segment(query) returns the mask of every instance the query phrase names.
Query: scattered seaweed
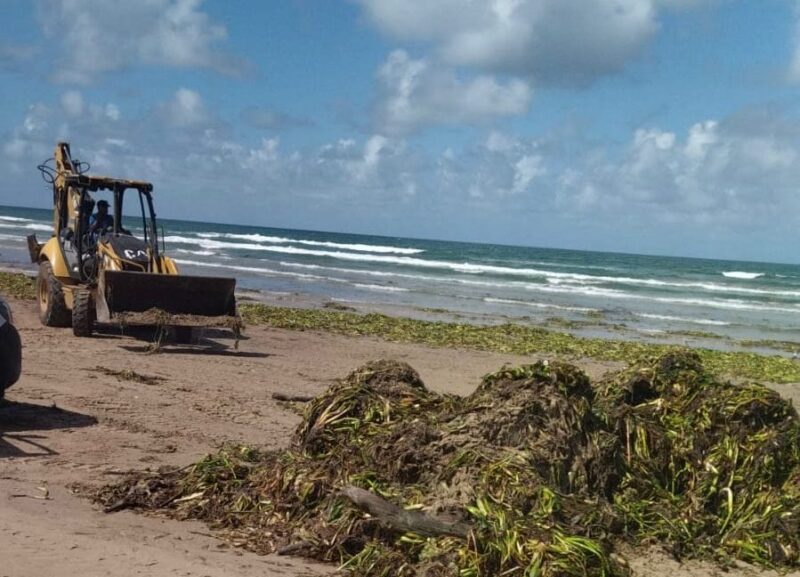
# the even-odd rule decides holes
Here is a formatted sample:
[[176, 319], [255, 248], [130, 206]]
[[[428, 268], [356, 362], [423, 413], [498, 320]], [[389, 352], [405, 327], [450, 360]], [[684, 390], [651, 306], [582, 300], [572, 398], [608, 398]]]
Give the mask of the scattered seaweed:
[[142, 374], [130, 369], [124, 369], [120, 370], [103, 367], [98, 365], [91, 371], [100, 373], [109, 376], [114, 376], [120, 381], [126, 381], [149, 385], [158, 385], [166, 381], [166, 379], [162, 377]]
[[727, 340], [725, 336], [713, 332], [698, 330], [671, 330], [664, 333], [671, 336], [673, 336], [706, 339], [710, 339]]
[[357, 310], [353, 307], [336, 301], [325, 301], [322, 306], [326, 309], [332, 310], [345, 311], [349, 311], [353, 312]]
[[[351, 336], [370, 335], [397, 342], [412, 342], [441, 347], [447, 346], [525, 355], [536, 353], [556, 354], [571, 358], [590, 358], [631, 363], [644, 357], [663, 354], [675, 348], [670, 345], [574, 336], [537, 327], [509, 324], [486, 326], [417, 320], [372, 313], [364, 315], [338, 311], [284, 308], [248, 303], [239, 307], [243, 318], [249, 325], [261, 324], [292, 330], [323, 330]], [[718, 375], [778, 383], [800, 382], [800, 363], [788, 358], [740, 351], [731, 352], [706, 349], [696, 349], [707, 369]]]
[[180, 519], [202, 519], [234, 543], [259, 553], [284, 552], [337, 563], [353, 576], [379, 575], [476, 577], [482, 575], [569, 576], [621, 576], [629, 573], [627, 562], [615, 550], [622, 543], [658, 542], [678, 558], [695, 557], [726, 563], [733, 559], [784, 569], [800, 565], [800, 422], [791, 404], [761, 385], [722, 383], [704, 368], [700, 354], [683, 351], [650, 358], [593, 386], [586, 375], [570, 364], [539, 362], [486, 375], [474, 393], [464, 398], [430, 392], [410, 365], [382, 360], [363, 366], [310, 402], [288, 450], [264, 452], [245, 446], [226, 446], [188, 469], [134, 477], [101, 490], [96, 497], [109, 511], [129, 508], [161, 511]]
[[31, 300], [36, 298], [35, 283], [35, 279], [22, 273], [0, 272], [0, 293], [6, 296], [19, 299]]
[[800, 342], [793, 341], [777, 340], [763, 339], [765, 340], [743, 340], [738, 342], [739, 345], [743, 347], [768, 348], [787, 352], [795, 354], [800, 354]]

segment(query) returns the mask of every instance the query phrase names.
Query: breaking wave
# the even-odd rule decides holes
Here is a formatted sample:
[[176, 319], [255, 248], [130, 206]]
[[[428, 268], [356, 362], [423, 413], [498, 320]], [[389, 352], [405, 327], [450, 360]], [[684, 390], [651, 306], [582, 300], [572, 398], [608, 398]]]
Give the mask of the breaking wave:
[[241, 240], [259, 243], [290, 244], [297, 244], [309, 246], [315, 246], [363, 252], [397, 254], [404, 254], [408, 255], [426, 252], [422, 249], [377, 245], [341, 243], [329, 241], [316, 241], [283, 237], [270, 236], [258, 234], [212, 233], [198, 233], [197, 236], [206, 239], [216, 239], [221, 238], [235, 240]]
[[728, 278], [740, 279], [745, 280], [751, 280], [765, 276], [763, 273], [759, 273], [739, 271], [726, 271], [721, 274]]
[[710, 319], [694, 318], [688, 318], [676, 316], [645, 313], [634, 313], [640, 317], [649, 319], [682, 322], [705, 325], [720, 326], [728, 326], [732, 323]]

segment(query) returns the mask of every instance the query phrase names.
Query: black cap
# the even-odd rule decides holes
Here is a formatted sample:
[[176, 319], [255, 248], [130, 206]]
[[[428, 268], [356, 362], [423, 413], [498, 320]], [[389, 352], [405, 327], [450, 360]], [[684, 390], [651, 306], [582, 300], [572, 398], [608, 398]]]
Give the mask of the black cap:
[[109, 203], [105, 200], [100, 200], [97, 202], [97, 206], [98, 208], [102, 206], [108, 207], [109, 205]]

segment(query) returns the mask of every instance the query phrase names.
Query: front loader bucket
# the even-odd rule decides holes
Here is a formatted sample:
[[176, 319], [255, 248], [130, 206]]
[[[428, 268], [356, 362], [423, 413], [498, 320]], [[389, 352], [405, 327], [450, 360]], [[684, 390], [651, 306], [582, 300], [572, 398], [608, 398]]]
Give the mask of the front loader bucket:
[[173, 275], [124, 271], [102, 271], [99, 278], [96, 304], [98, 321], [108, 322], [116, 318], [136, 319], [137, 313], [164, 313], [170, 316], [170, 324], [209, 324], [204, 322], [194, 323], [191, 317], [232, 317], [236, 316], [235, 295], [235, 279], [229, 278]]

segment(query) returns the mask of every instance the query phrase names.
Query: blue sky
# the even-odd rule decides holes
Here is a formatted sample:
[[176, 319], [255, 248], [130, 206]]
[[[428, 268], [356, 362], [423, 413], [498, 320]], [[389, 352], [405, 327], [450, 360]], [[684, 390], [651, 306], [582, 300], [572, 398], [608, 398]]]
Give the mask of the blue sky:
[[49, 196], [35, 168], [62, 138], [97, 172], [153, 180], [162, 216], [260, 225], [573, 248], [795, 262], [800, 218], [800, 105], [800, 3], [772, 0], [287, 0], [224, 2], [220, 0], [143, 0], [134, 4], [94, 0], [2, 0], [4, 17], [0, 26], [0, 76], [5, 104], [0, 108], [0, 168], [5, 176], [0, 204], [46, 207]]

